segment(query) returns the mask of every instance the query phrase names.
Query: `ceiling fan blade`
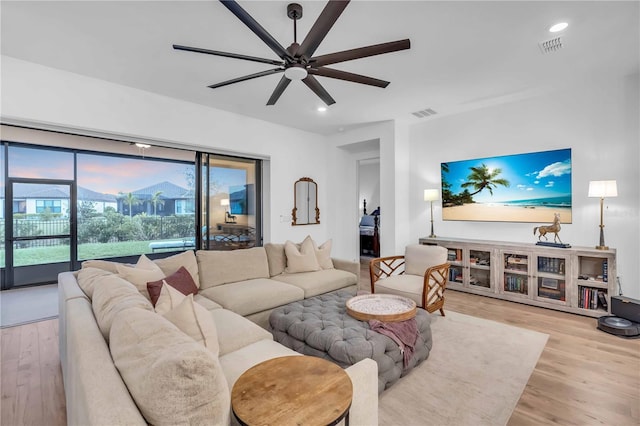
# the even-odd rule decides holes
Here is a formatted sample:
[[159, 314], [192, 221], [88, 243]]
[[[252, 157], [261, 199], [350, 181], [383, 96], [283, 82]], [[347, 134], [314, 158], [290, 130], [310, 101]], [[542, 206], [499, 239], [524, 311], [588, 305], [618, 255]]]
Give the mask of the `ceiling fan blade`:
[[336, 102], [329, 94], [313, 75], [309, 75], [302, 80], [311, 90], [325, 102], [328, 106], [333, 104]]
[[265, 76], [285, 71], [281, 68], [277, 68], [252, 74], [215, 84], [209, 85], [208, 87], [213, 89], [240, 82]]
[[330, 0], [326, 5], [318, 18], [315, 22], [299, 48], [297, 54], [301, 56], [311, 57], [348, 4], [349, 0]]
[[284, 66], [284, 62], [275, 60], [244, 55], [226, 52], [216, 51], [207, 49], [177, 45], [173, 44], [173, 49], [192, 52], [208, 54], [212, 55], [232, 58], [246, 60], [256, 62], [264, 63], [274, 65], [279, 65]]
[[275, 104], [278, 100], [291, 81], [291, 80], [284, 76], [282, 76], [282, 77], [272, 94], [267, 103], [268, 107], [270, 105], [275, 105]]
[[238, 18], [280, 57], [284, 60], [286, 58], [292, 61], [293, 59], [289, 52], [270, 34], [236, 2], [231, 0], [220, 0], [220, 2]]
[[407, 39], [396, 41], [373, 45], [365, 47], [347, 50], [330, 54], [318, 56], [310, 59], [309, 62], [312, 67], [317, 68], [323, 66], [356, 59], [404, 50], [409, 49], [411, 40]]
[[342, 80], [384, 88], [388, 86], [390, 82], [370, 77], [357, 74], [329, 68], [323, 67], [319, 68], [311, 68], [307, 69], [308, 73], [310, 74]]

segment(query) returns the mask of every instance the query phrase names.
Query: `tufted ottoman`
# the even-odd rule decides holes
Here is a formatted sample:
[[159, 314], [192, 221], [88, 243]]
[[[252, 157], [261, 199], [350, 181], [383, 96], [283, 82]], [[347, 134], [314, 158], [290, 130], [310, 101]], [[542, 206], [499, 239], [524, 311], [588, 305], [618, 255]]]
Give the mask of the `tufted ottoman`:
[[345, 302], [355, 295], [355, 291], [339, 290], [288, 304], [273, 310], [269, 319], [273, 334], [276, 341], [300, 353], [323, 358], [332, 361], [345, 368], [365, 358], [371, 358], [378, 363], [378, 392], [380, 393], [406, 374], [414, 367], [428, 358], [432, 343], [432, 338], [430, 326], [431, 319], [428, 313], [421, 309], [417, 310], [416, 317], [419, 333], [416, 343], [414, 354], [407, 367], [403, 369], [403, 355], [398, 346], [391, 338], [371, 330], [368, 322], [355, 319], [346, 312]]

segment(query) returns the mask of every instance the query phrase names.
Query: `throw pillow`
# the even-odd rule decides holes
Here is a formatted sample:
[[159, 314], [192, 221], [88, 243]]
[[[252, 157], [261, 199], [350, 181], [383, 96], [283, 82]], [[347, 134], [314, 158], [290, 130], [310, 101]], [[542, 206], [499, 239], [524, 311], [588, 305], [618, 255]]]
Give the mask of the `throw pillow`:
[[197, 260], [193, 250], [188, 250], [181, 253], [161, 259], [157, 259], [153, 261], [164, 273], [167, 276], [172, 274], [177, 271], [180, 267], [184, 267], [188, 271], [197, 287], [198, 288], [200, 287], [199, 278], [199, 273]]
[[105, 260], [95, 259], [97, 260], [87, 260], [82, 262], [81, 267], [82, 269], [89, 268], [95, 268], [104, 270], [114, 274], [118, 274], [117, 268], [118, 262], [107, 261]]
[[111, 327], [114, 320], [123, 310], [133, 307], [141, 308], [146, 310], [153, 311], [153, 308], [148, 300], [143, 297], [133, 284], [114, 274], [110, 274], [101, 278], [99, 285], [95, 286], [92, 296], [92, 308], [99, 328], [102, 333], [104, 338], [108, 341]]
[[171, 286], [163, 282], [161, 289], [160, 294], [156, 302], [155, 309], [156, 312], [162, 315], [177, 307], [186, 297], [185, 295]]
[[334, 269], [334, 266], [331, 257], [332, 240], [330, 239], [318, 247], [312, 239], [315, 253], [318, 263], [322, 269]]
[[191, 275], [185, 267], [181, 266], [176, 272], [160, 280], [149, 282], [147, 284], [147, 289], [153, 306], [155, 307], [162, 288], [163, 282], [165, 282], [179, 291], [186, 296], [190, 294], [198, 294], [198, 289]]
[[149, 301], [150, 299], [146, 283], [163, 279], [165, 275], [161, 269], [144, 255], [142, 255], [135, 267], [128, 266], [121, 264], [116, 265], [119, 276], [135, 285], [139, 292], [143, 294]]
[[193, 295], [189, 295], [176, 307], [163, 315], [167, 319], [182, 331], [197, 342], [203, 345], [217, 357], [219, 354], [219, 347], [217, 329], [210, 312], [193, 300]]
[[307, 236], [300, 246], [299, 250], [295, 243], [288, 241], [285, 242], [285, 251], [287, 259], [287, 266], [284, 272], [291, 273], [295, 273], [316, 271], [321, 269], [318, 263], [315, 252], [313, 241], [310, 236]]
[[154, 313], [136, 309], [128, 309], [125, 315], [120, 315], [115, 319], [111, 331], [109, 347], [114, 363], [140, 411], [148, 423], [158, 426], [171, 425], [226, 425], [230, 423], [230, 391], [224, 373], [217, 357], [187, 336], [168, 320]]
[[93, 293], [97, 284], [102, 282], [103, 277], [108, 276], [113, 274], [103, 269], [91, 267], [84, 267], [78, 272], [77, 281], [79, 286], [86, 295], [91, 299], [93, 298]]

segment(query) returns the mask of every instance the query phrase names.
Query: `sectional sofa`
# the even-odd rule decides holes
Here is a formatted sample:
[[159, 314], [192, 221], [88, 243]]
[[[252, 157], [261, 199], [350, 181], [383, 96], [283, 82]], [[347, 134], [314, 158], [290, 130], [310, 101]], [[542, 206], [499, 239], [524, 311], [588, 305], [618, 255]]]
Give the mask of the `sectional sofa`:
[[[243, 372], [261, 362], [275, 357], [299, 354], [274, 341], [270, 332], [264, 326], [272, 309], [294, 301], [343, 288], [355, 288], [358, 282], [359, 264], [325, 257], [309, 271], [298, 272], [289, 266], [284, 244], [268, 244], [264, 247], [228, 252], [190, 251], [152, 262], [144, 257], [134, 266], [102, 261], [86, 261], [80, 271], [62, 273], [59, 277], [59, 326], [60, 352], [67, 407], [67, 420], [69, 425], [194, 424], [236, 424], [230, 409], [230, 389]], [[377, 425], [377, 364], [369, 358], [346, 369], [353, 383], [354, 394], [350, 414], [350, 425]], [[186, 271], [198, 290], [188, 295], [183, 294], [168, 283]], [[155, 308], [149, 298], [151, 287], [143, 285], [154, 273], [162, 278]], [[168, 309], [159, 311], [160, 304]]]

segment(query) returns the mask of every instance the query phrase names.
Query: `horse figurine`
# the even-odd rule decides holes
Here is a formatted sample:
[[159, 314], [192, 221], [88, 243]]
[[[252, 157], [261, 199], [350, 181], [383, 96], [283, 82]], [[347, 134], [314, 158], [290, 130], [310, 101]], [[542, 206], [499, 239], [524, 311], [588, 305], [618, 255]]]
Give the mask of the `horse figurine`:
[[560, 221], [560, 214], [555, 212], [554, 217], [554, 221], [552, 225], [534, 227], [533, 232], [534, 236], [538, 231], [539, 233], [538, 237], [540, 242], [543, 236], [548, 242], [548, 238], [546, 236], [547, 233], [554, 233], [554, 242], [559, 241], [562, 245], [562, 242], [558, 234], [561, 230]]

